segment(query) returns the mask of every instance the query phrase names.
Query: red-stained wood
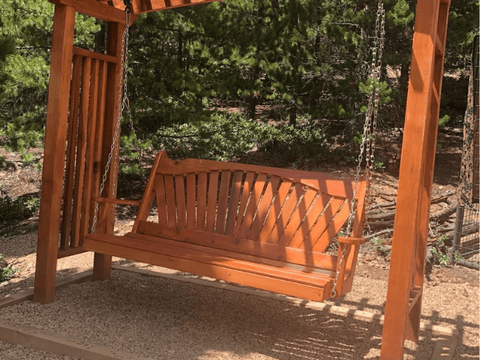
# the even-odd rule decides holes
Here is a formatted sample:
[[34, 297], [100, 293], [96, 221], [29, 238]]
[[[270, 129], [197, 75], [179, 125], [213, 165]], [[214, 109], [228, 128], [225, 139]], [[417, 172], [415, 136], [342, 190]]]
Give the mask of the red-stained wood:
[[242, 193], [239, 205], [237, 218], [234, 232], [234, 236], [238, 236], [239, 230], [242, 223], [243, 217], [245, 213], [254, 182], [255, 174], [254, 172], [247, 172], [243, 184], [242, 189]]
[[197, 211], [197, 229], [206, 229], [206, 215], [207, 193], [207, 172], [200, 172], [198, 175], [197, 202], [198, 200]]
[[166, 211], [167, 217], [167, 224], [170, 226], [176, 226], [177, 221], [176, 218], [175, 192], [174, 183], [174, 179], [172, 175], [165, 175], [164, 178], [165, 193], [166, 203], [167, 213]]
[[[103, 134], [105, 111], [107, 76], [107, 62], [101, 61], [99, 66], [98, 85], [98, 95], [95, 119], [96, 117], [96, 125], [94, 138], [93, 151], [92, 178], [92, 182], [90, 195], [93, 199], [99, 196], [100, 185], [102, 176], [101, 171], [102, 140]], [[93, 215], [88, 220], [88, 229], [95, 230], [90, 228], [93, 226], [93, 217], [97, 215], [98, 217], [98, 211], [96, 214], [96, 202], [91, 200], [89, 213]]]
[[149, 12], [159, 11], [181, 7], [191, 6], [194, 5], [207, 4], [214, 1], [222, 1], [220, 0], [135, 0], [132, 2], [133, 12], [136, 15]]
[[255, 180], [255, 183], [252, 190], [250, 194], [249, 202], [247, 206], [245, 214], [243, 215], [241, 224], [236, 236], [240, 238], [245, 238], [251, 227], [253, 223], [254, 217], [257, 212], [258, 204], [260, 203], [264, 188], [266, 183], [267, 175], [264, 173], [260, 173]]
[[[415, 26], [412, 49], [412, 62], [408, 92], [397, 201], [397, 207], [394, 228], [389, 279], [382, 340], [381, 359], [403, 359], [404, 339], [417, 340], [421, 308], [421, 295], [409, 313], [410, 292], [415, 288], [422, 289], [423, 281], [430, 201], [436, 143], [439, 102], [436, 94], [440, 94], [443, 69], [444, 54], [438, 51], [439, 47], [444, 49], [449, 2], [437, 0], [419, 0], [417, 4]], [[440, 46], [436, 45], [439, 38], [441, 42]]]
[[281, 212], [278, 217], [276, 222], [267, 240], [270, 243], [278, 243], [279, 239], [281, 238], [291, 216], [292, 216], [293, 212], [302, 196], [303, 196], [304, 188], [301, 184], [296, 184], [288, 195], [285, 205], [281, 208]]
[[187, 175], [187, 200], [186, 198], [187, 204], [187, 228], [191, 229], [195, 229], [196, 225], [196, 175], [193, 173]]
[[307, 188], [303, 196], [300, 200], [297, 207], [295, 208], [289, 221], [282, 235], [278, 241], [278, 244], [291, 247], [290, 243], [293, 237], [300, 225], [318, 194], [319, 193], [309, 188]]
[[120, 238], [103, 234], [92, 234], [85, 239], [85, 246], [93, 251], [108, 253], [117, 256], [188, 272], [270, 291], [317, 301], [323, 301], [333, 285], [331, 277], [320, 274], [309, 274], [285, 268], [279, 269], [272, 266], [217, 256], [206, 251], [196, 251], [163, 244], [157, 246], [156, 241], [150, 241], [136, 237], [130, 241], [128, 237]]
[[81, 71], [83, 59], [81, 56], [73, 56], [73, 62], [72, 79], [71, 84], [68, 129], [65, 177], [64, 199], [62, 213], [62, 223], [60, 243], [60, 249], [64, 250], [68, 247], [70, 240], [72, 221], [72, 206], [74, 186], [74, 180], [77, 142], [78, 118], [80, 100], [80, 96], [82, 83]]
[[266, 242], [274, 227], [279, 213], [281, 213], [283, 205], [291, 188], [293, 184], [290, 180], [282, 181], [282, 182], [273, 202], [272, 207], [269, 212], [262, 228], [258, 236], [258, 241], [262, 242]]
[[[107, 32], [107, 54], [118, 59], [118, 63], [108, 63], [107, 68], [107, 87], [105, 105], [105, 115], [103, 125], [102, 147], [101, 160], [101, 174], [104, 173], [114, 138], [115, 129], [117, 125], [118, 115], [120, 110], [119, 95], [122, 91], [121, 80], [123, 77], [122, 41], [126, 25], [119, 22], [109, 22]], [[112, 154], [113, 158], [105, 185], [104, 192], [101, 196], [106, 197], [116, 198], [118, 167], [118, 147], [120, 140], [120, 136], [118, 136], [116, 150]], [[102, 232], [113, 233], [115, 218], [115, 205], [109, 204], [101, 204], [99, 214], [99, 219], [97, 229]], [[103, 254], [95, 254], [94, 265], [94, 280], [104, 280], [110, 278], [111, 274], [111, 256]]]
[[239, 207], [240, 203], [240, 195], [242, 187], [243, 176], [243, 172], [239, 171], [233, 171], [232, 187], [229, 208], [227, 216], [227, 220], [225, 234], [229, 235], [233, 235], [238, 214]]
[[[126, 22], [125, 12], [121, 10], [98, 1], [92, 0], [48, 0], [52, 3], [59, 5], [64, 5], [73, 7], [76, 11], [85, 15], [91, 16], [104, 21], [114, 23], [125, 24]], [[136, 20], [137, 17], [134, 15], [131, 20], [131, 23]]]
[[175, 190], [176, 200], [177, 216], [177, 220], [176, 224], [181, 227], [186, 227], [187, 221], [186, 216], [185, 185], [185, 181], [183, 176], [175, 176]]
[[255, 219], [250, 230], [247, 235], [247, 239], [257, 239], [262, 228], [266, 217], [270, 209], [274, 195], [278, 189], [279, 184], [281, 179], [276, 176], [272, 176], [269, 180], [266, 186], [265, 192], [263, 195], [255, 217]]
[[219, 193], [218, 205], [218, 209], [216, 223], [216, 233], [223, 234], [225, 231], [225, 227], [227, 210], [230, 191], [230, 171], [225, 171], [221, 173], [221, 179]]
[[210, 232], [214, 232], [217, 209], [218, 187], [218, 183], [219, 171], [212, 171], [209, 176], [207, 204], [206, 226], [206, 230]]
[[199, 230], [182, 229], [163, 226], [151, 222], [141, 221], [136, 233], [160, 238], [176, 240], [185, 243], [196, 244], [243, 254], [253, 256], [259, 259], [267, 259], [279, 261], [285, 264], [294, 264], [313, 268], [322, 269], [331, 272], [335, 271], [335, 267], [336, 257], [322, 253], [305, 251], [301, 249], [286, 248], [275, 244], [263, 243], [254, 240], [233, 238], [227, 235], [215, 234]]
[[52, 43], [50, 79], [49, 86], [47, 120], [44, 147], [44, 164], [42, 174], [41, 204], [40, 209], [35, 277], [34, 302], [47, 303], [54, 301], [55, 297], [55, 282], [59, 236], [65, 156], [65, 141], [67, 133], [67, 125], [69, 100], [67, 95], [70, 91], [71, 68], [73, 52], [73, 45], [75, 21], [75, 12], [73, 8], [66, 6], [56, 6], [55, 10]]
[[87, 139], [85, 163], [85, 177], [82, 204], [82, 216], [80, 226], [79, 245], [82, 246], [84, 237], [89, 231], [89, 222], [91, 213], [93, 174], [93, 168], [95, 160], [95, 134], [97, 127], [97, 115], [99, 83], [100, 67], [100, 61], [95, 58], [92, 62], [91, 82], [90, 86], [87, 129]]
[[87, 140], [87, 123], [89, 120], [89, 101], [91, 68], [92, 62], [90, 58], [85, 58], [83, 62], [82, 75], [82, 92], [78, 128], [76, 156], [75, 182], [74, 189], [72, 218], [73, 220], [70, 239], [70, 247], [74, 248], [79, 246], [80, 238], [80, 234], [81, 218], [84, 213], [82, 200], [83, 198], [84, 184], [85, 164]]

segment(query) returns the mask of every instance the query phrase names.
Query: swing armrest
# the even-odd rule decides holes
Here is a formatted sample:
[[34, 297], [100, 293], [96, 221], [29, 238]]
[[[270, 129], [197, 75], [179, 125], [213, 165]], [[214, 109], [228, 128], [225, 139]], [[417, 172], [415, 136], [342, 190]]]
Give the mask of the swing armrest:
[[366, 239], [362, 237], [340, 237], [340, 235], [337, 239], [338, 242], [342, 244], [355, 245], [361, 245], [365, 243], [366, 241]]
[[120, 205], [140, 206], [141, 202], [139, 201], [131, 200], [117, 199], [107, 198], [97, 197], [95, 200], [98, 202], [104, 203], [108, 203]]

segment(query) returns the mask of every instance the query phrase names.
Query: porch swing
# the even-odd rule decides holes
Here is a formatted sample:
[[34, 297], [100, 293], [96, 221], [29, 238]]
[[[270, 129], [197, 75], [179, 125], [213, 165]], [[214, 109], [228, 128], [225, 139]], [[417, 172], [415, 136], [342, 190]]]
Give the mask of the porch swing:
[[[372, 63], [370, 74], [371, 87], [355, 179], [351, 180], [333, 179], [321, 173], [197, 159], [171, 160], [164, 151], [157, 153], [141, 202], [116, 199], [114, 190], [106, 197], [102, 197], [105, 182], [111, 165], [116, 166], [118, 162], [119, 136], [122, 112], [126, 102], [126, 71], [118, 86], [124, 89], [123, 98], [119, 91], [119, 108], [114, 135], [93, 217], [90, 233], [85, 235], [82, 249], [109, 256], [115, 256], [269, 291], [316, 301], [340, 297], [351, 290], [359, 248], [365, 241], [362, 235], [370, 176], [373, 167], [379, 96], [378, 82], [380, 75], [384, 33], [385, 12], [381, 0], [378, 7]], [[106, 224], [116, 205], [138, 205], [139, 209], [131, 231], [121, 236], [108, 233]], [[122, 42], [123, 70], [127, 64], [128, 30], [130, 7], [126, 2], [126, 26]], [[153, 220], [149, 216], [155, 199], [157, 219]], [[337, 242], [336, 255], [328, 251], [333, 241]], [[366, 162], [365, 175], [361, 175], [363, 158]]]

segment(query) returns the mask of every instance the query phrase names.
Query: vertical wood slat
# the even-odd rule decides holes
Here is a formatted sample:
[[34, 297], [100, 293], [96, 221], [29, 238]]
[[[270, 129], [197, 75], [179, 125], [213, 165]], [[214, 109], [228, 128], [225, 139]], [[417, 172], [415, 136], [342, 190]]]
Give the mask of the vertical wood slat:
[[[93, 154], [94, 153], [92, 181], [92, 187], [91, 194], [92, 198], [99, 196], [101, 177], [102, 176], [101, 171], [102, 143], [103, 130], [104, 126], [105, 108], [107, 85], [107, 63], [101, 60], [99, 68], [99, 73], [98, 80], [99, 78], [98, 91], [98, 102], [96, 110], [96, 114], [97, 124], [95, 133], [94, 148]], [[95, 201], [92, 201], [90, 207], [90, 214], [92, 215], [89, 220], [88, 227], [91, 228], [93, 224], [93, 217], [99, 215], [96, 212], [97, 205]]]
[[269, 180], [266, 186], [265, 192], [258, 207], [257, 214], [251, 228], [246, 237], [253, 240], [257, 240], [260, 232], [263, 225], [268, 212], [272, 204], [272, 200], [274, 196], [278, 189], [278, 186], [280, 182], [280, 178], [276, 176], [272, 176]]
[[221, 179], [219, 195], [217, 216], [216, 223], [216, 233], [223, 234], [225, 232], [227, 209], [229, 198], [230, 189], [230, 185], [231, 171], [223, 171], [221, 174]]
[[196, 219], [196, 173], [189, 173], [187, 176], [187, 228], [191, 229], [195, 229]]
[[65, 174], [64, 187], [62, 218], [62, 223], [60, 243], [60, 249], [65, 250], [68, 246], [70, 238], [72, 219], [72, 205], [75, 169], [75, 161], [78, 114], [79, 110], [81, 88], [82, 84], [81, 70], [83, 58], [75, 55], [73, 58], [73, 71], [71, 83], [70, 100], [69, 108], [70, 112], [68, 122], [68, 130]]
[[242, 223], [245, 211], [250, 195], [254, 181], [255, 173], [251, 172], [247, 172], [246, 175], [245, 180], [242, 187], [242, 194], [239, 207], [236, 225], [235, 227], [234, 236], [238, 236], [239, 231]]
[[93, 175], [95, 140], [95, 134], [97, 127], [97, 111], [99, 87], [100, 65], [100, 61], [94, 59], [92, 63], [91, 80], [89, 98], [88, 118], [87, 131], [87, 135], [85, 179], [83, 198], [82, 203], [82, 218], [80, 224], [80, 234], [79, 245], [82, 246], [84, 237], [88, 232], [88, 228], [91, 212], [92, 187], [93, 179]]
[[175, 194], [174, 179], [172, 175], [164, 175], [164, 182], [166, 198], [166, 204], [167, 212], [166, 210], [167, 218], [167, 224], [170, 226], [176, 226], [177, 222], [176, 215]]
[[58, 249], [62, 194], [65, 160], [65, 141], [67, 132], [68, 112], [68, 96], [70, 87], [75, 21], [75, 9], [69, 6], [61, 5], [56, 5], [55, 9], [52, 42], [50, 77], [48, 94], [47, 115], [44, 148], [44, 163], [42, 174], [41, 204], [40, 209], [35, 276], [34, 302], [47, 303], [54, 301], [55, 297], [55, 283]]
[[205, 230], [206, 226], [206, 222], [207, 187], [207, 172], [200, 172], [198, 175], [198, 187], [197, 191], [198, 195], [197, 216], [197, 229]]
[[246, 238], [246, 234], [250, 229], [253, 223], [255, 214], [262, 196], [266, 181], [267, 177], [265, 173], [258, 174], [253, 187], [247, 207], [245, 215], [243, 217], [241, 225], [237, 236], [241, 238]]
[[273, 228], [268, 237], [267, 242], [275, 244], [279, 242], [280, 238], [281, 238], [290, 218], [298, 203], [303, 194], [304, 186], [300, 184], [296, 184], [293, 188], [288, 197], [280, 215], [277, 220]]
[[233, 174], [231, 194], [228, 209], [226, 227], [225, 231], [226, 235], [233, 235], [238, 214], [239, 207], [240, 201], [240, 194], [242, 185], [243, 177], [243, 172], [239, 171], [235, 171]]
[[185, 189], [185, 181], [183, 175], [176, 175], [175, 178], [175, 192], [176, 198], [177, 220], [177, 226], [186, 227], [187, 222], [186, 215]]
[[[318, 223], [320, 215], [324, 212], [322, 217], [326, 216], [325, 212], [326, 213], [332, 212], [332, 216], [336, 214], [336, 210], [334, 214], [332, 210], [329, 206], [326, 210], [325, 207], [328, 203], [330, 196], [323, 194], [319, 194], [315, 200], [314, 206], [310, 210], [307, 215], [305, 219], [300, 226], [293, 236], [288, 245], [289, 247], [300, 248], [310, 251], [312, 250], [313, 245], [311, 241], [312, 237], [309, 236], [313, 228], [314, 224]], [[305, 239], [308, 243], [303, 243]]]
[[157, 207], [157, 212], [158, 220], [159, 224], [166, 225], [167, 223], [167, 206], [165, 194], [165, 188], [163, 176], [157, 175], [155, 178], [155, 191]]
[[91, 64], [92, 62], [90, 58], [85, 58], [83, 62], [82, 75], [82, 85], [81, 102], [78, 126], [77, 148], [76, 153], [77, 158], [76, 163], [75, 176], [74, 197], [72, 218], [73, 220], [70, 242], [70, 247], [74, 248], [78, 247], [80, 239], [80, 223], [82, 212], [82, 203], [84, 184], [85, 163], [87, 139], [87, 127], [89, 111], [88, 109], [89, 103]]
[[270, 211], [260, 232], [258, 235], [258, 241], [262, 242], [266, 242], [273, 229], [284, 204], [288, 194], [293, 186], [293, 182], [289, 180], [284, 180], [281, 184], [273, 202], [271, 211]]
[[209, 176], [207, 206], [206, 225], [206, 230], [212, 232], [214, 231], [217, 209], [218, 184], [219, 171], [212, 171]]
[[288, 247], [293, 237], [310, 208], [314, 200], [317, 196], [318, 192], [311, 189], [307, 188], [306, 192], [301, 200], [298, 205], [286, 227], [281, 237], [278, 242], [279, 245]]

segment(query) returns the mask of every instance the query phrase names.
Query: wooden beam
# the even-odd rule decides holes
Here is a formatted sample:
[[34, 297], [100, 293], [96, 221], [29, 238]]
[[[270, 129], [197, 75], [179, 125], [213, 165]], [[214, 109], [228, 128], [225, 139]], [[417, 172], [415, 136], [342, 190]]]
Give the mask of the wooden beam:
[[164, 10], [195, 5], [204, 4], [216, 1], [223, 1], [221, 0], [134, 0], [132, 4], [134, 14], [137, 15], [144, 13]]
[[[121, 10], [102, 2], [91, 0], [48, 0], [57, 5], [66, 5], [74, 8], [78, 12], [88, 16], [91, 16], [104, 21], [109, 22], [113, 22], [125, 24], [126, 20], [125, 11]], [[131, 23], [136, 20], [137, 16], [132, 16]]]
[[34, 302], [47, 303], [54, 301], [55, 295], [55, 282], [62, 198], [62, 191], [65, 156], [65, 147], [67, 124], [71, 72], [75, 21], [75, 9], [69, 6], [57, 5], [55, 9], [52, 44], [51, 65], [48, 99], [48, 108], [46, 126], [44, 154], [44, 163], [42, 177], [41, 204], [40, 208], [37, 253], [37, 259], [35, 277], [35, 287]]
[[385, 316], [385, 321], [383, 330], [381, 359], [403, 359], [404, 339], [417, 339], [420, 326], [421, 302], [421, 292], [410, 310], [409, 303], [412, 289], [421, 289], [423, 285], [430, 202], [436, 147], [439, 102], [434, 94], [441, 92], [441, 77], [443, 70], [443, 56], [436, 55], [436, 45], [438, 36], [445, 43], [447, 17], [439, 10], [447, 5], [438, 0], [418, 0], [412, 49], [412, 59], [408, 92], [403, 146], [402, 150], [396, 213]]

